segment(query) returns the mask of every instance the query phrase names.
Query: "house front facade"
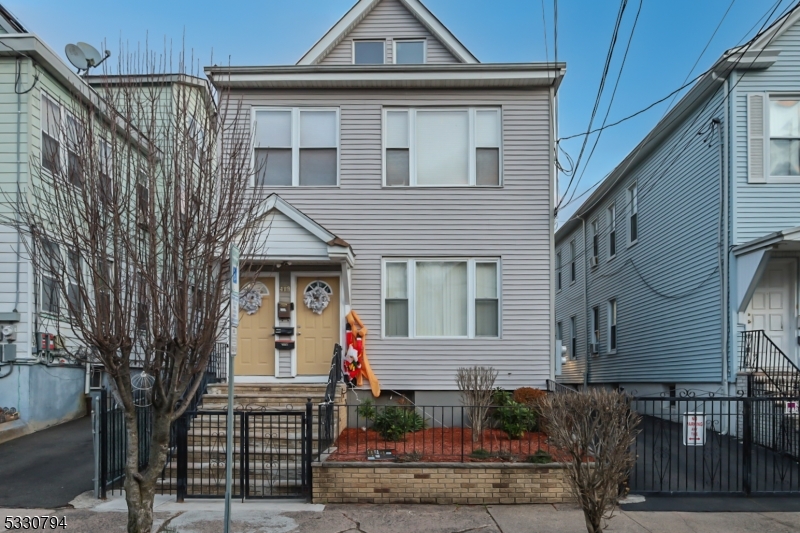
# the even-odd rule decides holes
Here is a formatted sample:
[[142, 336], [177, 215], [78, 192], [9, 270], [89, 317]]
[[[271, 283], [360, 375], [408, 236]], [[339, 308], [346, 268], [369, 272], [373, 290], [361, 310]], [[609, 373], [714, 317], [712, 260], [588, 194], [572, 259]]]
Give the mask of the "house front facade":
[[386, 395], [404, 394], [421, 405], [457, 402], [455, 375], [459, 367], [482, 365], [498, 369], [498, 387], [544, 386], [552, 371], [552, 222], [555, 92], [565, 71], [561, 64], [482, 64], [417, 0], [361, 0], [293, 66], [206, 68], [209, 79], [244, 110], [234, 127], [254, 133], [252, 186], [269, 190], [261, 237], [243, 252], [243, 262], [259, 272], [253, 288], [260, 294], [261, 306], [240, 318], [234, 376], [237, 383], [324, 383], [328, 377], [335, 343], [346, 345], [346, 318], [353, 310], [367, 329], [365, 348], [374, 379]]
[[[559, 381], [576, 385], [611, 384], [642, 394], [678, 392], [732, 394], [739, 373], [755, 371], [768, 373], [780, 366], [779, 376], [799, 374], [800, 316], [798, 312], [798, 262], [800, 258], [800, 185], [798, 159], [800, 112], [800, 12], [795, 8], [745, 45], [727, 51], [556, 232], [556, 333], [568, 350]], [[754, 354], [774, 354], [772, 362], [754, 364]]]

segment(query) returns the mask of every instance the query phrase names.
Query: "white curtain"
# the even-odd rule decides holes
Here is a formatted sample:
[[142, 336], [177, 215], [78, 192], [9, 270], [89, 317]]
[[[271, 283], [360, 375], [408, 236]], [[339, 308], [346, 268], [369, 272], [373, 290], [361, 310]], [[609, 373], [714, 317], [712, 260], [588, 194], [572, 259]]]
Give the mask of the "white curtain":
[[291, 137], [291, 111], [256, 111], [256, 126], [255, 143], [256, 147], [265, 148], [271, 147], [282, 148], [291, 148], [292, 144]]
[[467, 336], [467, 262], [416, 262], [416, 321], [416, 335], [421, 337], [430, 336]]
[[469, 185], [469, 120], [467, 110], [461, 111], [418, 111], [416, 115], [416, 137], [417, 181], [418, 185]]

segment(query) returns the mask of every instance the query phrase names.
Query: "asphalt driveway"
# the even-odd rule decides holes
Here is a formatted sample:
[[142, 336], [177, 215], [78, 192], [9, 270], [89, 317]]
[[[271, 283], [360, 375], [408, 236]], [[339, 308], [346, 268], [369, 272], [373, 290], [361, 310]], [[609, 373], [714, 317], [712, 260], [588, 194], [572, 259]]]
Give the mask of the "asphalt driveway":
[[84, 417], [0, 444], [0, 507], [15, 508], [55, 508], [65, 506], [78, 495], [93, 488], [93, 448], [91, 428], [91, 417]]

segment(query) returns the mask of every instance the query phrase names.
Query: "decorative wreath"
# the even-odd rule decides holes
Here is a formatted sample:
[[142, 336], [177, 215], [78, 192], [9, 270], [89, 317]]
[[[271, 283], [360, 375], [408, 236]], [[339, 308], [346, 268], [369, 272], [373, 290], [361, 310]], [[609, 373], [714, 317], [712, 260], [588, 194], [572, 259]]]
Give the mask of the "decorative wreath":
[[253, 315], [259, 310], [262, 305], [262, 296], [269, 296], [269, 289], [262, 283], [258, 282], [250, 287], [240, 292], [239, 304], [240, 308], [245, 311], [248, 315]]
[[330, 298], [332, 294], [332, 290], [330, 286], [323, 281], [317, 280], [310, 283], [304, 290], [304, 303], [314, 314], [321, 314], [326, 309], [330, 302]]

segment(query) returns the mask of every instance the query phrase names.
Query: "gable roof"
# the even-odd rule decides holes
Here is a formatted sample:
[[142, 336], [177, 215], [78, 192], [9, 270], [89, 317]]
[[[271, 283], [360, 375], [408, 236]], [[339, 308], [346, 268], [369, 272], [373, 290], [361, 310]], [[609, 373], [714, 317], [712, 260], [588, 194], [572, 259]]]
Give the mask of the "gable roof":
[[[359, 0], [356, 4], [329, 30], [323, 36], [296, 64], [300, 65], [313, 65], [319, 63], [332, 49], [383, 0]], [[438, 40], [459, 60], [463, 63], [480, 63], [477, 59], [419, 0], [398, 0]]]
[[582, 218], [598, 206], [615, 187], [621, 181], [654, 151], [666, 137], [682, 125], [688, 116], [718, 89], [734, 70], [756, 70], [770, 68], [776, 61], [782, 50], [767, 49], [772, 42], [800, 20], [800, 6], [795, 6], [791, 11], [775, 20], [771, 25], [744, 44], [725, 51], [712, 66], [668, 112], [632, 151], [602, 180], [597, 188], [575, 211], [569, 219], [559, 226], [555, 234], [555, 243], [560, 242], [572, 233], [581, 223]]
[[0, 27], [6, 33], [28, 33], [27, 31], [15, 16], [0, 3]]

